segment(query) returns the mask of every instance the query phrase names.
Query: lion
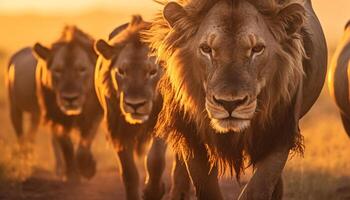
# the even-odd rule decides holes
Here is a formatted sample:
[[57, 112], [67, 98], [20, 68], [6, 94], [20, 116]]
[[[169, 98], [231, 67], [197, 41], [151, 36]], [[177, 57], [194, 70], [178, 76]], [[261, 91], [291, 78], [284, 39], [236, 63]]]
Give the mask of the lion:
[[[96, 163], [90, 150], [94, 138], [103, 115], [101, 108], [94, 90], [94, 69], [97, 58], [97, 55], [94, 50], [94, 41], [91, 37], [74, 26], [68, 26], [64, 28], [62, 35], [57, 41], [52, 44], [50, 48], [37, 43], [32, 47], [28, 47], [21, 50], [12, 57], [8, 69], [8, 85], [12, 123], [19, 138], [28, 138], [33, 141], [40, 121], [50, 124], [53, 134], [53, 142], [57, 165], [57, 173], [61, 176], [65, 167], [65, 175], [68, 181], [79, 181], [81, 176], [89, 179], [93, 177], [96, 171]], [[77, 152], [75, 154], [74, 149], [70, 136], [71, 129], [77, 129], [80, 133], [81, 138]], [[32, 117], [31, 122], [32, 126], [28, 134], [24, 134], [22, 123], [22, 117], [24, 113], [29, 113]]]
[[[140, 186], [138, 170], [133, 157], [134, 152], [140, 154], [144, 152], [146, 144], [151, 140], [152, 133], [157, 120], [158, 113], [162, 107], [162, 99], [156, 89], [159, 80], [163, 73], [156, 61], [154, 57], [149, 57], [149, 49], [146, 43], [140, 41], [140, 32], [148, 29], [150, 23], [143, 21], [141, 16], [135, 15], [129, 23], [119, 26], [110, 34], [109, 41], [99, 40], [94, 47], [100, 56], [96, 65], [95, 81], [96, 89], [99, 99], [104, 111], [107, 126], [111, 140], [114, 146], [120, 161], [121, 172], [126, 192], [126, 198], [130, 200], [141, 198], [139, 187]], [[148, 175], [146, 181], [146, 187], [143, 193], [143, 199], [148, 199], [152, 200], [161, 199], [165, 191], [165, 186], [162, 180], [162, 176], [165, 166], [165, 158], [166, 144], [161, 140], [155, 138], [147, 157], [146, 164]]]
[[339, 110], [343, 125], [344, 128], [347, 134], [350, 136], [350, 113], [349, 90], [349, 75], [348, 70], [350, 62], [350, 19], [346, 24], [343, 37], [339, 43], [335, 52], [332, 59], [330, 68], [328, 76], [328, 84], [331, 96], [333, 97]]
[[308, 111], [319, 96], [325, 79], [327, 63], [327, 47], [322, 29], [309, 1], [281, 0], [264, 1], [244, 0], [180, 0], [180, 1], [165, 3], [164, 9], [155, 19], [150, 30], [144, 33], [144, 40], [149, 42], [153, 53], [164, 66], [165, 73], [159, 84], [164, 103], [157, 125], [157, 134], [167, 140], [173, 147], [178, 155], [176, 162], [178, 171], [174, 171], [173, 182], [178, 184], [173, 185], [171, 199], [189, 199], [189, 189], [182, 186], [189, 184], [189, 178], [184, 178], [187, 171], [195, 187], [197, 199], [223, 199], [218, 182], [218, 177], [226, 173], [236, 174], [238, 181], [245, 168], [252, 165], [255, 173], [240, 195], [239, 199], [282, 199], [283, 187], [281, 175], [289, 154], [293, 152], [303, 152], [303, 141], [299, 129], [299, 121]]

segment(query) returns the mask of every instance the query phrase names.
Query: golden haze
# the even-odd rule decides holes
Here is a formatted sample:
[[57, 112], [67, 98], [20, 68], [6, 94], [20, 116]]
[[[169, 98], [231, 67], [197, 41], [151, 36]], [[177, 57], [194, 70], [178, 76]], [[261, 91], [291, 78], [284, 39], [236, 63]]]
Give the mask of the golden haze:
[[[109, 32], [118, 25], [130, 19], [130, 15], [139, 13], [144, 15], [146, 19], [152, 19], [153, 13], [158, 10], [159, 6], [150, 0], [80, 0], [76, 1], [64, 0], [50, 0], [31, 1], [23, 0], [2, 0], [0, 4], [0, 64], [1, 68], [0, 79], [0, 107], [2, 111], [0, 115], [0, 145], [4, 147], [0, 151], [5, 156], [1, 156], [0, 162], [9, 162], [13, 168], [25, 169], [33, 165], [52, 171], [54, 164], [48, 129], [41, 129], [37, 136], [36, 156], [32, 159], [34, 163], [23, 163], [19, 158], [15, 158], [11, 149], [16, 140], [15, 135], [9, 121], [7, 96], [4, 83], [4, 72], [10, 55], [20, 48], [32, 45], [38, 41], [48, 44], [59, 36], [62, 28], [65, 24], [75, 24], [96, 38], [106, 38]], [[325, 87], [322, 95], [312, 110], [305, 118], [302, 123], [302, 131], [305, 138], [306, 149], [304, 158], [295, 155], [288, 163], [284, 175], [286, 179], [286, 199], [315, 199], [324, 200], [333, 199], [333, 194], [339, 180], [345, 176], [350, 177], [350, 141], [343, 129], [335, 106]], [[341, 37], [344, 25], [350, 18], [350, 0], [313, 0], [314, 7], [324, 27], [331, 55], [334, 51], [337, 42]], [[104, 134], [99, 134], [98, 138], [93, 147], [96, 157], [98, 157], [100, 170], [104, 169], [115, 168], [115, 160], [111, 148], [106, 144]], [[28, 171], [24, 170], [20, 171], [14, 175], [22, 177], [28, 175]], [[224, 187], [226, 197], [232, 197], [230, 193], [229, 187]], [[47, 162], [39, 162], [43, 159]], [[168, 164], [169, 169], [172, 164]]]

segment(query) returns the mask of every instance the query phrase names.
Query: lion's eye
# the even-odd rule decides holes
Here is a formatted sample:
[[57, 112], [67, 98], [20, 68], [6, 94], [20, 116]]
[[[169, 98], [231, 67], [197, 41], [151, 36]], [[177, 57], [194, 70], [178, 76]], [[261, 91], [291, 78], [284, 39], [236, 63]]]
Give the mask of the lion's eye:
[[202, 44], [201, 46], [200, 44], [200, 49], [203, 54], [211, 55], [212, 53], [212, 48], [210, 46], [206, 44]]
[[265, 49], [265, 46], [263, 45], [258, 45], [254, 47], [253, 47], [251, 51], [252, 51], [252, 55], [259, 55], [263, 53]]
[[124, 77], [126, 74], [125, 70], [124, 70], [120, 68], [117, 69], [117, 74], [122, 77]]
[[155, 69], [151, 70], [149, 73], [149, 75], [152, 79], [155, 75], [156, 76], [158, 71]]

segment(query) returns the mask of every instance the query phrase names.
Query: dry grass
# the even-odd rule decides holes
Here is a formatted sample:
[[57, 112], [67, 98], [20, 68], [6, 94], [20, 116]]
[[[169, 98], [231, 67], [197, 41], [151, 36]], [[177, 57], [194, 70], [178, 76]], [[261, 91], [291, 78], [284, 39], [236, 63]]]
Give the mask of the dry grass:
[[303, 199], [307, 200], [316, 199], [321, 200], [336, 199], [340, 198], [336, 191], [347, 183], [350, 187], [350, 179], [346, 178], [350, 176], [350, 140], [344, 131], [339, 117], [335, 107], [331, 101], [328, 92], [323, 92], [319, 100], [312, 110], [303, 121], [301, 127], [305, 140], [306, 149], [304, 157], [293, 157], [288, 163], [284, 175], [286, 183], [286, 193], [287, 199]]
[[[54, 172], [54, 162], [52, 150], [50, 143], [51, 137], [47, 128], [42, 128], [38, 134], [37, 141], [34, 150], [20, 150], [16, 145], [15, 135], [10, 123], [8, 112], [8, 105], [4, 83], [4, 71], [9, 57], [15, 50], [26, 45], [30, 45], [39, 40], [46, 43], [58, 37], [61, 28], [66, 22], [76, 23], [88, 32], [98, 37], [104, 37], [118, 24], [128, 19], [127, 15], [119, 16], [114, 14], [94, 13], [95, 14], [73, 17], [43, 17], [39, 16], [11, 17], [0, 17], [0, 23], [2, 27], [7, 27], [5, 31], [0, 31], [0, 111], [0, 180], [7, 179], [23, 180], [31, 174], [32, 166]], [[286, 199], [305, 200], [318, 200], [341, 199], [335, 192], [345, 181], [350, 187], [350, 181], [343, 177], [350, 177], [350, 140], [343, 130], [337, 111], [325, 88], [320, 98], [309, 114], [303, 119], [301, 128], [305, 139], [306, 148], [304, 157], [295, 156], [289, 160], [284, 173]], [[92, 148], [98, 160], [100, 170], [115, 169], [116, 160], [111, 147], [107, 144], [102, 130]], [[232, 193], [228, 188], [225, 193]]]

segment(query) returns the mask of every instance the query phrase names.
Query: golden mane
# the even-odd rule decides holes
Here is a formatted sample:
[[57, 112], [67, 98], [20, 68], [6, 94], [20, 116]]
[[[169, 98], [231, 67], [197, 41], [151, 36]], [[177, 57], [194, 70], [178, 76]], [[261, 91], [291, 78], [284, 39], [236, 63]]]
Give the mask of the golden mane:
[[[160, 12], [154, 21], [150, 30], [145, 32], [145, 40], [150, 43], [151, 48], [160, 61], [167, 63], [168, 71], [177, 74], [177, 80], [171, 80], [173, 88], [176, 94], [176, 98], [181, 103], [187, 114], [191, 114], [195, 118], [200, 118], [195, 120], [200, 125], [203, 118], [203, 107], [197, 108], [199, 104], [205, 105], [197, 99], [204, 93], [201, 83], [197, 84], [197, 89], [193, 79], [199, 81], [201, 77], [196, 77], [197, 73], [193, 73], [189, 67], [176, 67], [177, 69], [172, 70], [174, 65], [179, 66], [185, 65], [190, 66], [194, 66], [198, 65], [191, 55], [191, 52], [184, 52], [185, 49], [181, 48], [181, 44], [188, 43], [196, 32], [198, 28], [202, 14], [207, 12], [218, 0], [207, 0], [203, 1], [193, 0], [180, 0], [179, 3], [183, 5], [189, 15], [188, 19], [180, 21], [171, 29]], [[289, 104], [297, 85], [294, 83], [299, 83], [303, 77], [302, 61], [305, 56], [301, 35], [297, 33], [290, 36], [282, 29], [271, 20], [270, 25], [270, 29], [276, 40], [280, 42], [280, 49], [276, 52], [279, 52], [277, 56], [279, 60], [274, 64], [284, 64], [284, 70], [279, 70], [273, 80], [267, 84], [266, 89], [261, 95], [264, 100], [260, 103], [261, 119], [263, 123], [269, 120], [275, 104], [284, 103]], [[266, 16], [268, 21], [273, 18], [283, 6], [273, 1], [269, 1], [266, 3], [261, 3], [251, 0], [250, 2], [257, 7], [258, 10]], [[297, 1], [290, 0], [282, 5], [290, 4]], [[197, 111], [193, 112], [194, 107]], [[174, 75], [169, 76], [174, 78]]]
[[[178, 126], [175, 118], [195, 123], [197, 129], [202, 140], [208, 143], [208, 151], [213, 164], [217, 164], [222, 171], [228, 167], [232, 173], [232, 166], [239, 176], [240, 169], [243, 169], [244, 155], [243, 151], [247, 151], [249, 144], [241, 145], [237, 145], [236, 154], [231, 152], [235, 156], [236, 160], [232, 161], [227, 157], [233, 157], [227, 152], [219, 152], [215, 147], [216, 145], [222, 145], [224, 136], [214, 137], [212, 133], [214, 131], [209, 125], [209, 121], [205, 107], [205, 93], [202, 82], [203, 78], [199, 70], [198, 63], [194, 58], [193, 52], [189, 51], [181, 45], [191, 43], [191, 37], [195, 35], [199, 27], [201, 20], [206, 13], [220, 0], [179, 0], [178, 3], [182, 5], [187, 12], [188, 16], [176, 22], [171, 29], [161, 13], [158, 13], [149, 31], [144, 32], [145, 40], [150, 44], [153, 54], [157, 56], [160, 61], [165, 62], [166, 74], [161, 81], [160, 85], [160, 89], [164, 99], [165, 108], [160, 115], [157, 129], [159, 134], [169, 133], [166, 137], [175, 146], [187, 143], [181, 135]], [[273, 122], [272, 113], [275, 112], [277, 107], [281, 107], [290, 106], [299, 86], [304, 77], [303, 60], [306, 57], [303, 45], [302, 36], [298, 32], [289, 36], [281, 25], [276, 23], [273, 19], [279, 12], [283, 8], [287, 5], [299, 2], [296, 0], [287, 0], [283, 2], [276, 0], [272, 0], [261, 3], [260, 1], [248, 0], [264, 16], [271, 32], [280, 45], [277, 51], [277, 59], [270, 64], [284, 66], [277, 71], [272, 79], [267, 82], [258, 99], [258, 112], [255, 118], [255, 125], [263, 129]], [[249, 142], [250, 137], [255, 137], [246, 132], [245, 136], [233, 136], [236, 144], [240, 141]], [[301, 146], [300, 139], [298, 136], [289, 140], [296, 149]], [[239, 4], [240, 0], [234, 1]], [[305, 18], [299, 20], [305, 21]], [[189, 151], [187, 155], [192, 154]], [[251, 158], [255, 155], [249, 155]], [[169, 116], [173, 116], [172, 120]]]

